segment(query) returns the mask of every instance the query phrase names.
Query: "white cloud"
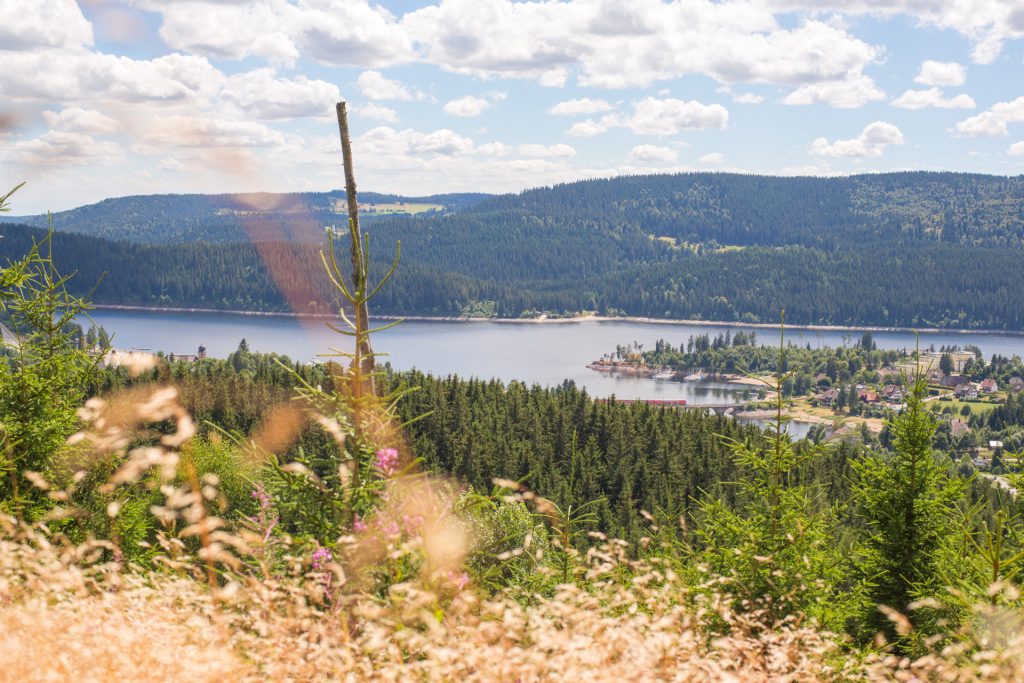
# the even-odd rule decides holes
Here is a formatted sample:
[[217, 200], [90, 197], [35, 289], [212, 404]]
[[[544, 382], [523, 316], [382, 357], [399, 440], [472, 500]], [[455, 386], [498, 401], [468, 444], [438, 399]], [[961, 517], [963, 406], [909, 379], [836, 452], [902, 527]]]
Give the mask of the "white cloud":
[[570, 68], [563, 66], [551, 69], [540, 74], [537, 80], [538, 84], [544, 87], [557, 88], [561, 88], [565, 86], [570, 75]]
[[517, 151], [520, 155], [532, 158], [570, 158], [576, 155], [576, 150], [571, 146], [564, 144], [545, 145], [541, 144], [524, 144], [517, 147]]
[[[973, 60], [989, 64], [999, 55], [1004, 41], [1024, 36], [1024, 8], [1006, 0], [690, 0], [683, 2], [636, 0], [630, 4], [576, 0], [560, 2], [516, 2], [512, 0], [443, 0], [397, 17], [369, 0], [129, 0], [139, 7], [162, 14], [161, 36], [170, 47], [220, 58], [238, 59], [253, 56], [292, 65], [301, 54], [327, 64], [376, 68], [419, 61], [457, 72], [485, 78], [502, 77], [535, 79], [544, 86], [562, 87], [573, 74], [584, 85], [614, 88], [640, 86], [692, 74], [704, 74], [724, 83], [751, 82], [803, 87], [818, 84], [856, 84], [868, 66], [882, 60], [885, 50], [852, 36], [841, 17], [864, 15], [905, 16], [921, 23], [957, 31], [974, 42]], [[812, 17], [793, 27], [776, 15], [805, 11]], [[949, 75], [937, 76], [942, 82], [925, 75], [925, 85], [948, 85]], [[58, 6], [73, 7], [71, 0], [46, 0]], [[52, 22], [47, 31], [60, 30], [61, 22]], [[819, 96], [815, 101], [833, 103]]]
[[176, 172], [182, 171], [186, 169], [186, 165], [179, 160], [173, 157], [166, 157], [157, 162], [156, 167], [161, 170]]
[[333, 113], [335, 103], [341, 99], [341, 94], [337, 86], [320, 80], [311, 80], [304, 76], [288, 79], [276, 78], [274, 69], [265, 68], [241, 73], [230, 77], [220, 95], [248, 114], [260, 119], [269, 120], [328, 115]]
[[723, 154], [715, 152], [716, 153], [709, 153], [702, 156], [697, 161], [702, 164], [716, 165], [721, 163], [725, 160]]
[[752, 93], [741, 93], [732, 97], [732, 100], [737, 103], [744, 104], [760, 104], [764, 100], [763, 96]]
[[561, 116], [571, 116], [606, 112], [613, 109], [612, 105], [603, 99], [580, 98], [559, 102], [549, 110], [549, 114]]
[[0, 52], [7, 50], [19, 51], [42, 47], [70, 49], [91, 46], [94, 40], [92, 27], [74, 0], [32, 0], [28, 2], [0, 2]]
[[811, 20], [791, 29], [781, 26], [770, 9], [755, 2], [698, 0], [682, 3], [640, 0], [626, 7], [620, 3], [577, 0], [555, 3], [523, 3], [510, 0], [443, 0], [398, 18], [365, 0], [263, 0], [254, 3], [235, 0], [132, 0], [139, 7], [162, 14], [161, 36], [170, 47], [209, 56], [237, 60], [254, 56], [292, 66], [302, 54], [327, 64], [380, 67], [422, 60], [452, 71], [483, 77], [531, 78], [546, 86], [562, 87], [574, 72], [582, 84], [614, 88], [640, 86], [689, 74], [706, 74], [722, 82], [754, 82], [796, 85], [849, 80], [881, 57], [881, 50], [854, 37], [837, 24]]
[[387, 107], [373, 103], [369, 103], [356, 108], [354, 113], [363, 118], [376, 120], [388, 123], [392, 123], [397, 122], [399, 118], [397, 112]]
[[588, 119], [573, 124], [567, 131], [567, 134], [574, 137], [591, 137], [606, 132], [609, 127], [609, 122], [604, 120], [598, 121]]
[[408, 155], [413, 156], [436, 155], [451, 156], [469, 154], [474, 151], [474, 144], [472, 140], [449, 129], [441, 129], [426, 133], [410, 129], [400, 131], [384, 126], [371, 129], [357, 138], [358, 148], [369, 156], [397, 156]]
[[919, 74], [914, 80], [918, 83], [931, 86], [943, 86], [958, 87], [966, 83], [966, 68], [957, 62], [940, 62], [932, 60], [927, 60], [922, 63]]
[[357, 84], [363, 96], [373, 100], [398, 100], [405, 101], [424, 98], [423, 93], [409, 88], [400, 82], [396, 80], [386, 78], [381, 72], [372, 70], [361, 73], [358, 79]]
[[449, 101], [444, 105], [443, 110], [450, 115], [461, 117], [471, 117], [479, 115], [489, 107], [490, 103], [488, 100], [470, 95], [461, 98]]
[[634, 163], [670, 163], [675, 162], [678, 158], [678, 153], [671, 148], [646, 144], [633, 147], [627, 155], [627, 160]]
[[861, 74], [857, 74], [845, 80], [824, 82], [801, 86], [783, 99], [783, 103], [789, 105], [809, 105], [819, 103], [825, 103], [838, 108], [860, 108], [869, 102], [885, 99], [885, 93], [875, 84], [873, 80]]
[[672, 135], [684, 129], [693, 129], [712, 128], [723, 129], [727, 126], [729, 117], [728, 111], [719, 104], [705, 105], [696, 101], [684, 101], [672, 98], [662, 99], [648, 97], [633, 103], [633, 115], [622, 120], [621, 124], [638, 134], [657, 135]]
[[302, 53], [326, 64], [345, 66], [381, 67], [409, 61], [415, 57], [410, 38], [388, 11], [371, 5], [365, 0], [299, 0], [293, 3], [286, 0], [261, 0], [254, 2], [235, 0], [176, 0], [172, 2], [157, 0], [133, 0], [139, 7], [162, 14], [161, 37], [171, 48], [219, 58], [238, 60], [253, 56], [292, 66]]
[[820, 156], [845, 157], [877, 157], [882, 155], [888, 145], [904, 143], [904, 138], [900, 130], [895, 125], [885, 122], [877, 121], [868, 125], [857, 138], [846, 140], [840, 140], [830, 143], [823, 137], [816, 139], [812, 144], [811, 153]]
[[961, 94], [948, 99], [944, 97], [942, 92], [937, 86], [926, 90], [907, 90], [899, 97], [892, 101], [892, 105], [896, 107], [915, 110], [925, 108], [966, 109], [972, 109], [976, 107], [975, 101], [968, 94]]
[[162, 39], [170, 48], [221, 59], [240, 60], [250, 57], [260, 57], [269, 61], [290, 66], [299, 58], [300, 52], [297, 39], [301, 29], [297, 13], [287, 11], [285, 2], [209, 2], [198, 0], [177, 0], [173, 2], [161, 2], [157, 0], [137, 0], [136, 4], [147, 10], [159, 12], [163, 20], [159, 32]]
[[400, 23], [423, 49], [425, 61], [455, 72], [482, 77], [507, 77], [562, 81], [569, 70], [575, 71], [580, 84], [608, 88], [640, 87], [690, 74], [704, 74], [726, 83], [747, 82], [799, 85], [849, 80], [850, 74], [861, 76], [865, 67], [881, 58], [881, 50], [828, 23], [810, 20], [795, 28], [782, 28], [770, 11], [753, 2], [720, 2], [697, 0], [681, 3], [638, 0], [625, 12], [621, 3], [578, 0], [555, 3], [517, 3], [507, 0], [444, 0], [438, 4], [405, 15]]
[[513, 145], [500, 142], [489, 142], [477, 146], [473, 140], [448, 129], [441, 129], [426, 133], [412, 129], [397, 130], [384, 126], [374, 128], [357, 138], [354, 143], [362, 153], [373, 157], [404, 156], [427, 158], [436, 156], [463, 157], [469, 156], [499, 158], [517, 157], [524, 162], [534, 159], [545, 159], [562, 160], [571, 158], [576, 155], [576, 149], [566, 144], [545, 145], [536, 143]]
[[989, 137], [1004, 136], [1009, 134], [1008, 124], [1024, 122], [1024, 97], [1020, 97], [1014, 100], [995, 104], [987, 111], [959, 122], [954, 126], [957, 134], [967, 136], [980, 136]]
[[476, 151], [479, 154], [486, 156], [505, 157], [512, 153], [514, 148], [509, 145], [499, 142], [491, 142], [477, 146]]
[[118, 121], [93, 109], [84, 109], [76, 107], [63, 109], [59, 112], [45, 111], [41, 114], [51, 129], [77, 133], [107, 135], [119, 132], [122, 127]]
[[473, 141], [448, 129], [443, 129], [415, 137], [411, 143], [410, 151], [415, 154], [425, 154], [455, 155], [473, 152]]
[[588, 119], [576, 123], [568, 129], [567, 134], [576, 137], [588, 137], [598, 135], [614, 127], [628, 128], [634, 133], [641, 135], [672, 135], [684, 129], [723, 129], [727, 126], [729, 118], [728, 110], [720, 104], [705, 105], [697, 101], [685, 101], [672, 98], [658, 99], [651, 96], [632, 103], [633, 112], [629, 116], [616, 113], [607, 114], [599, 120]]
[[570, 164], [572, 148], [567, 145], [512, 145], [501, 142], [488, 142], [478, 146], [470, 139], [446, 129], [438, 131], [397, 130], [387, 127], [377, 127], [352, 140], [360, 160], [360, 173], [365, 177], [364, 186], [386, 187], [407, 193], [423, 193], [449, 191], [506, 191], [522, 189], [526, 177], [529, 185], [541, 185], [577, 179], [584, 174]]
[[98, 141], [90, 135], [81, 133], [56, 130], [50, 130], [36, 138], [17, 141], [10, 145], [9, 155], [15, 163], [33, 167], [56, 167], [86, 164], [105, 164], [122, 156], [122, 150], [118, 144], [108, 141]]
[[991, 64], [1000, 54], [1005, 40], [1024, 37], [1024, 10], [1019, 3], [1012, 0], [763, 0], [766, 9], [785, 12], [799, 11], [826, 12], [836, 12], [846, 16], [873, 15], [888, 17], [904, 15], [917, 22], [959, 32], [974, 42], [972, 57], [976, 63]]
[[298, 14], [299, 31], [298, 42], [305, 52], [315, 59], [327, 64], [342, 66], [382, 67], [409, 62], [415, 58], [411, 36], [399, 26], [395, 17], [383, 7], [371, 4], [366, 0], [300, 0], [294, 10], [289, 3], [274, 0], [275, 4], [286, 4], [290, 11]]
[[1024, 140], [1013, 144], [1008, 148], [1008, 154], [1015, 156], [1024, 156]]
[[186, 115], [172, 115], [157, 118], [151, 121], [136, 148], [140, 152], [157, 154], [170, 148], [180, 147], [187, 148], [265, 148], [284, 144], [285, 136], [276, 130], [258, 122], [208, 116]]
[[164, 105], [212, 97], [224, 82], [224, 75], [204, 58], [187, 55], [172, 54], [149, 60], [136, 60], [126, 57], [90, 52], [71, 52], [42, 51], [3, 53], [4, 68], [0, 70], [0, 93], [6, 100], [41, 101], [51, 105], [56, 102], [75, 102], [93, 100], [114, 100], [127, 103], [158, 102]]

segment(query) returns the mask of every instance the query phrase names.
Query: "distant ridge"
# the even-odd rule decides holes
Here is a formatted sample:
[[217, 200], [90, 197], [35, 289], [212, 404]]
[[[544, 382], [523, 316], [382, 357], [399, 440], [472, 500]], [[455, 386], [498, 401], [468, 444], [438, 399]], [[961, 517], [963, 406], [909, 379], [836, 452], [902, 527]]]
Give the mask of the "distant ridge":
[[[523, 318], [595, 311], [598, 315], [773, 323], [783, 308], [790, 323], [819, 325], [1024, 330], [1024, 177], [918, 172], [827, 178], [795, 178], [713, 173], [639, 176], [583, 181], [505, 195], [441, 195], [419, 198], [361, 194], [361, 205], [378, 209], [365, 215], [375, 273], [382, 273], [397, 241], [403, 244], [399, 271], [376, 300], [378, 314]], [[282, 195], [166, 195], [113, 199], [56, 216], [54, 246], [63, 270], [77, 270], [91, 286], [103, 271], [109, 274], [95, 294], [97, 303], [248, 310], [324, 312], [333, 308], [330, 289], [319, 268], [325, 226], [345, 226], [337, 192]], [[38, 231], [0, 224], [0, 260], [23, 254]], [[416, 215], [390, 215], [402, 209]]]
[[[53, 214], [53, 224], [56, 230], [112, 239], [146, 243], [169, 243], [198, 240], [217, 242], [245, 240], [280, 240], [308, 241], [322, 239], [324, 225], [343, 224], [347, 221], [344, 189], [326, 192], [138, 195], [113, 198]], [[453, 193], [418, 197], [370, 192], [360, 192], [360, 205], [369, 219], [375, 217], [375, 206], [415, 206], [427, 213], [446, 214], [462, 210], [492, 196], [481, 193]], [[44, 228], [49, 222], [46, 214], [29, 216], [0, 216], [0, 222]]]

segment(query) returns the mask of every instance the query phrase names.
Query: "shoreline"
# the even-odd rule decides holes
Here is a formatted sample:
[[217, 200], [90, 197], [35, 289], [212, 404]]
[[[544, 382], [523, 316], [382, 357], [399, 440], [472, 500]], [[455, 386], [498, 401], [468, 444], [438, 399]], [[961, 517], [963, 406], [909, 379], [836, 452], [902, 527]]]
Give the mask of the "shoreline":
[[[779, 325], [771, 323], [751, 323], [735, 321], [716, 321], [697, 319], [670, 319], [636, 316], [614, 317], [592, 315], [567, 318], [550, 318], [542, 316], [528, 319], [506, 318], [474, 318], [461, 316], [385, 315], [371, 315], [371, 319], [395, 321], [479, 323], [518, 324], [626, 323], [746, 328], [779, 330]], [[339, 320], [340, 316], [334, 314], [302, 313], [275, 311], [254, 311], [192, 307], [174, 307], [107, 304], [92, 304], [94, 310], [130, 311], [160, 313], [186, 313], [219, 314], [258, 317], [327, 320]], [[894, 332], [911, 333], [985, 334], [1024, 337], [1024, 330], [941, 328], [886, 327], [874, 325], [850, 326], [807, 324], [786, 324], [786, 329], [812, 331]]]

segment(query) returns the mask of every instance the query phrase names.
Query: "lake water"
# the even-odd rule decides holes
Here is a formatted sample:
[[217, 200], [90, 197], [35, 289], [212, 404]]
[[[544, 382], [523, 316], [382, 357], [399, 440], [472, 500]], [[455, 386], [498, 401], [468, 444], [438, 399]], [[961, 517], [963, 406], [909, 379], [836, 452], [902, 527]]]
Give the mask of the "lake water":
[[[677, 346], [692, 335], [744, 331], [757, 333], [759, 343], [772, 343], [778, 332], [764, 328], [667, 323], [645, 323], [624, 321], [539, 323], [428, 321], [407, 321], [374, 337], [374, 351], [388, 354], [380, 359], [400, 369], [416, 368], [433, 374], [516, 380], [550, 386], [570, 379], [596, 397], [614, 396], [633, 399], [685, 399], [692, 404], [738, 402], [743, 388], [735, 385], [710, 382], [678, 382], [611, 376], [587, 369], [585, 364], [636, 340], [649, 349], [662, 337]], [[321, 319], [249, 316], [237, 314], [96, 310], [91, 318], [113, 334], [116, 347], [193, 354], [201, 343], [212, 357], [226, 357], [244, 337], [252, 350], [275, 352], [306, 362], [335, 348], [351, 348], [349, 339], [329, 330]], [[989, 358], [993, 353], [1024, 356], [1024, 335], [943, 333], [922, 333], [921, 347], [974, 344]], [[849, 345], [861, 337], [858, 331], [804, 331], [788, 330], [786, 339], [813, 347]], [[911, 332], [872, 332], [879, 348], [912, 348], [915, 340]]]

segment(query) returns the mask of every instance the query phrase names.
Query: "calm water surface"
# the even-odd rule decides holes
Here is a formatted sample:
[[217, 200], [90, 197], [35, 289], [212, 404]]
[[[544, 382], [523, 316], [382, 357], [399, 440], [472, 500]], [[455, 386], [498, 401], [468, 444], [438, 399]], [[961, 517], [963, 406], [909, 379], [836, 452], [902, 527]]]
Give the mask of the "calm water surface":
[[[454, 374], [556, 386], [568, 378], [596, 397], [686, 399], [691, 403], [730, 403], [739, 400], [743, 387], [713, 382], [687, 383], [610, 376], [587, 369], [584, 365], [621, 345], [636, 341], [650, 349], [662, 337], [677, 346], [692, 335], [756, 330], [759, 343], [773, 343], [778, 332], [763, 328], [625, 322], [510, 323], [436, 321], [408, 321], [375, 336], [374, 349], [398, 369], [416, 368], [437, 375]], [[201, 343], [212, 357], [225, 357], [245, 338], [252, 350], [282, 353], [296, 360], [309, 361], [336, 348], [350, 348], [350, 340], [328, 329], [322, 320], [212, 313], [182, 313], [98, 310], [91, 317], [113, 334], [115, 347], [193, 354]], [[1024, 355], [1024, 335], [941, 333], [921, 334], [921, 345], [978, 345], [986, 355]], [[814, 347], [853, 344], [862, 333], [854, 331], [791, 331], [787, 333], [787, 339]], [[911, 333], [886, 331], [872, 333], [879, 348], [913, 348], [914, 338]]]

